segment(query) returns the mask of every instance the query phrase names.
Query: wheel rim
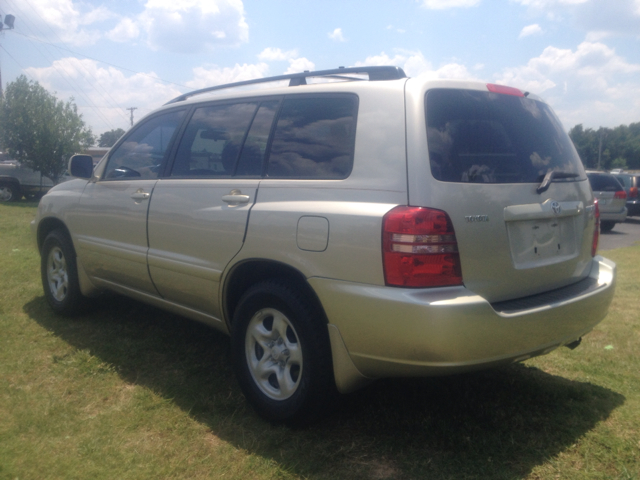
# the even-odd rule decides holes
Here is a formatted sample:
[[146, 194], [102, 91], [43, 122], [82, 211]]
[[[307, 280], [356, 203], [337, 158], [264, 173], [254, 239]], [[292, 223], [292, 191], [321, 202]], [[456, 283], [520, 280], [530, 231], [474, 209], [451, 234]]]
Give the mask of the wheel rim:
[[9, 201], [11, 200], [13, 196], [13, 192], [11, 188], [4, 186], [0, 186], [0, 201]]
[[249, 323], [245, 339], [245, 352], [249, 370], [258, 388], [268, 397], [275, 400], [284, 400], [292, 396], [299, 386], [303, 367], [303, 359], [301, 347], [297, 334], [290, 320], [281, 312], [272, 308], [266, 308], [259, 311], [254, 315]]
[[68, 292], [69, 282], [66, 261], [61, 248], [56, 246], [50, 250], [47, 261], [47, 278], [50, 291], [55, 300], [59, 302], [63, 301], [66, 297]]

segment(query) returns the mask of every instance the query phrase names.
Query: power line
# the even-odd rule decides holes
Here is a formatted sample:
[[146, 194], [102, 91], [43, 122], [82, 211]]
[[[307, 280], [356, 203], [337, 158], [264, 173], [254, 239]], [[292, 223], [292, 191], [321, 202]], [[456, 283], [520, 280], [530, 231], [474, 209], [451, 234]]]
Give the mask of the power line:
[[15, 33], [28, 39], [37, 41], [44, 44], [51, 46], [57, 49], [65, 51], [97, 62], [103, 64], [122, 70], [136, 74], [145, 76], [162, 82], [168, 84], [187, 89], [191, 89], [191, 87], [160, 78], [160, 77], [141, 72], [124, 67], [80, 53], [64, 47], [59, 46], [35, 37], [31, 37], [25, 34], [18, 32]]
[[[63, 66], [62, 71], [56, 66], [54, 56], [47, 51], [46, 55], [37, 47], [35, 47], [41, 54], [51, 62], [51, 66], [56, 70], [62, 79], [70, 86], [72, 91], [75, 91], [78, 95], [83, 96], [86, 102], [90, 104], [95, 105], [93, 101], [78, 82], [73, 77]], [[24, 1], [42, 21], [57, 38], [61, 40], [46, 21], [42, 17], [36, 9], [26, 0]], [[96, 110], [96, 115], [109, 127], [113, 128], [113, 124], [109, 120], [100, 110]], [[96, 87], [95, 92], [110, 104], [108, 99], [104, 97]], [[27, 29], [31, 30], [32, 26], [27, 22], [23, 21], [22, 23]], [[80, 61], [80, 67], [85, 70], [86, 76], [91, 77], [93, 76], [87, 71]], [[42, 37], [44, 34], [37, 26], [33, 25], [33, 27]], [[121, 111], [115, 100], [112, 107], [117, 111]], [[99, 85], [95, 78], [93, 84]]]

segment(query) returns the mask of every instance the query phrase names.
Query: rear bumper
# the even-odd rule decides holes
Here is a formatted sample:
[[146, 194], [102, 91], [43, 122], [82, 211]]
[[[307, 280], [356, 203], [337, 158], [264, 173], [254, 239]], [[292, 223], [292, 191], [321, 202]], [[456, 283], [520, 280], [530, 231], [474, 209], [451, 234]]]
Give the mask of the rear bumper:
[[627, 215], [627, 208], [625, 205], [622, 210], [618, 211], [611, 212], [603, 211], [600, 212], [600, 217], [601, 221], [612, 221], [618, 223], [625, 222]]
[[[357, 284], [328, 279], [313, 278], [309, 280], [325, 308], [331, 328], [338, 331], [352, 365], [345, 365], [344, 358], [335, 365], [336, 379], [344, 378], [339, 369], [351, 368], [349, 378], [353, 379], [353, 366], [363, 378], [440, 375], [467, 371], [522, 360], [549, 352], [558, 347], [572, 342], [591, 330], [605, 317], [615, 289], [616, 265], [612, 262], [597, 255], [593, 261], [589, 283], [586, 288], [570, 289], [560, 296], [553, 292], [523, 300], [521, 309], [513, 301], [493, 305], [464, 287], [429, 289], [407, 289]], [[342, 391], [348, 390], [347, 386], [338, 384]], [[332, 340], [332, 348], [340, 344]], [[338, 360], [334, 352], [334, 364]]]
[[640, 200], [636, 199], [628, 201], [627, 201], [626, 205], [628, 212], [628, 216], [636, 216], [640, 215]]

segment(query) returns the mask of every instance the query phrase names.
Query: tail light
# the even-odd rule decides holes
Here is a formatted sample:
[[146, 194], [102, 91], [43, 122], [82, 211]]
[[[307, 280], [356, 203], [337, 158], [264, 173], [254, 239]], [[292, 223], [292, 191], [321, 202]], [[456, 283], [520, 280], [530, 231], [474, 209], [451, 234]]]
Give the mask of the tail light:
[[383, 219], [383, 264], [386, 284], [392, 286], [417, 287], [428, 287], [462, 285], [462, 279], [459, 252], [456, 238], [450, 218], [444, 211], [420, 207], [398, 206], [387, 213]]
[[599, 207], [597, 199], [594, 199], [595, 215], [595, 225], [592, 244], [592, 248], [591, 253], [593, 258], [596, 254], [599, 242], [600, 228], [600, 214]]
[[494, 84], [486, 84], [487, 88], [490, 92], [503, 94], [515, 96], [519, 97], [523, 97], [526, 95], [522, 91], [516, 88], [502, 85]]
[[628, 198], [637, 198], [638, 196], [638, 188], [636, 187], [631, 187], [629, 193]]
[[614, 197], [616, 199], [626, 199], [627, 197], [627, 195], [625, 191], [624, 190], [620, 190], [615, 192]]

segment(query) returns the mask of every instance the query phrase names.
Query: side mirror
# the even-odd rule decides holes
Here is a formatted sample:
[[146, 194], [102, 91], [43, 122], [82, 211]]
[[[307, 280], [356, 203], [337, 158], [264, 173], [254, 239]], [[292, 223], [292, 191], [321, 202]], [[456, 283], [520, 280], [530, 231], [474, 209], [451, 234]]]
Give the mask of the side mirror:
[[93, 158], [89, 155], [75, 155], [71, 157], [69, 162], [69, 166], [68, 170], [71, 175], [78, 178], [90, 179], [93, 174]]

